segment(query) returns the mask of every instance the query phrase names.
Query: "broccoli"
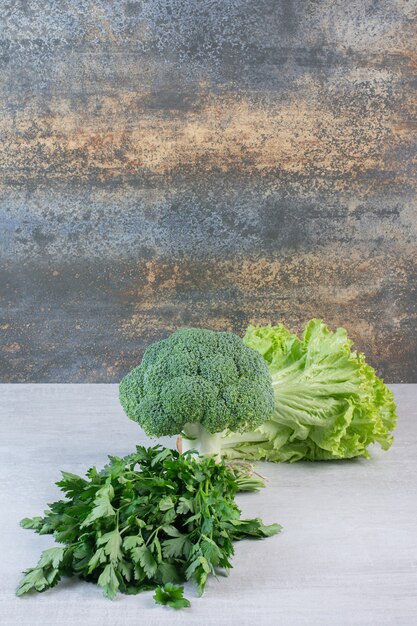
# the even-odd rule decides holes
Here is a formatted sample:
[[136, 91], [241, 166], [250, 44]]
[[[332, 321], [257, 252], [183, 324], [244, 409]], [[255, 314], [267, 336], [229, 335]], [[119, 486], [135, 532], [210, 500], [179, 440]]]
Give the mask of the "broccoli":
[[183, 438], [183, 451], [195, 448], [200, 454], [217, 456], [220, 452], [222, 431], [241, 433], [251, 431], [273, 416], [275, 403], [271, 379], [266, 363], [260, 354], [245, 345], [240, 337], [230, 332], [217, 332], [204, 329], [189, 328], [178, 330], [167, 338], [149, 346], [145, 352], [141, 363], [123, 378], [119, 386], [120, 401], [128, 417], [139, 423], [149, 436], [157, 437], [181, 434]]

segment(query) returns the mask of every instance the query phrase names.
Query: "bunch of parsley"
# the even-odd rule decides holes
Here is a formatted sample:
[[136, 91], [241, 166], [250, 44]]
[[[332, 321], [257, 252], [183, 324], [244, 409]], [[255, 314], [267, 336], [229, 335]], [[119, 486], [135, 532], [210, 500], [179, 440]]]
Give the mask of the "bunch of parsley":
[[108, 598], [114, 598], [118, 590], [129, 595], [156, 588], [155, 601], [179, 609], [189, 605], [177, 583], [193, 579], [202, 595], [209, 574], [221, 569], [228, 570], [232, 567], [230, 560], [234, 552], [233, 541], [248, 537], [259, 538], [270, 536], [280, 531], [278, 523], [266, 526], [258, 519], [242, 520], [234, 498], [239, 488], [239, 480], [233, 470], [211, 458], [196, 458], [189, 454], [180, 455], [175, 451], [158, 446], [147, 449], [138, 445], [136, 453], [123, 458], [109, 457], [110, 462], [99, 473], [95, 467], [87, 471], [87, 479], [62, 471], [62, 479], [57, 483], [67, 498], [50, 504], [45, 516], [22, 520], [21, 525], [40, 534], [52, 534], [57, 542], [64, 545], [44, 550], [36, 567], [27, 570], [16, 594], [22, 595], [33, 589], [41, 592], [56, 585], [62, 577], [75, 575], [98, 584]]

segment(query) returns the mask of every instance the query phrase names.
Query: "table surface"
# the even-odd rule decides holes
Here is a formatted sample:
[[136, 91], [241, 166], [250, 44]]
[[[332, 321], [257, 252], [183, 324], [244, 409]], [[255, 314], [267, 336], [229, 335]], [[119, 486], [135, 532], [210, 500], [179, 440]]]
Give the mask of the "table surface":
[[[116, 385], [0, 385], [1, 502], [0, 621], [1, 626], [74, 626], [119, 626], [168, 624], [257, 626], [264, 625], [302, 626], [389, 625], [410, 626], [417, 623], [417, 385], [392, 385], [398, 405], [399, 422], [393, 447], [387, 454], [376, 448], [372, 459], [329, 463], [259, 464], [260, 471], [269, 478], [268, 487], [260, 493], [238, 495], [238, 502], [246, 516], [261, 516], [267, 524], [276, 521], [285, 527], [281, 534], [262, 541], [244, 541], [237, 544], [230, 577], [209, 580], [203, 598], [198, 598], [192, 585], [187, 585], [187, 596], [192, 600], [192, 608], [179, 612], [154, 605], [151, 591], [134, 597], [120, 595], [112, 602], [103, 597], [99, 588], [76, 579], [68, 579], [46, 593], [17, 598], [14, 594], [22, 570], [36, 564], [40, 551], [54, 544], [51, 536], [39, 536], [18, 526], [20, 518], [42, 514], [47, 503], [55, 500], [59, 493], [54, 481], [59, 479], [60, 468], [81, 474], [93, 464], [100, 466], [105, 463], [107, 454], [123, 455], [132, 451], [137, 443], [150, 443], [139, 427], [124, 416], [119, 404]], [[171, 445], [172, 438], [162, 442]]]

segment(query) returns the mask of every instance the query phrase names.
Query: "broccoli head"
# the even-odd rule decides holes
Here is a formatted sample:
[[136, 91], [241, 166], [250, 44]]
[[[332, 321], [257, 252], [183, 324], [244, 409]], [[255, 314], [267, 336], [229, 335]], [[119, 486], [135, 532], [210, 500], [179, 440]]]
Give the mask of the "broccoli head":
[[273, 415], [275, 407], [274, 395], [270, 376], [264, 359], [254, 350], [245, 346], [241, 338], [231, 332], [217, 332], [204, 329], [190, 328], [178, 330], [167, 338], [148, 347], [140, 364], [125, 376], [120, 383], [120, 401], [128, 417], [139, 423], [149, 436], [169, 436], [188, 432], [191, 437], [200, 438], [202, 429], [207, 436], [227, 429], [236, 432], [243, 432], [254, 429]]

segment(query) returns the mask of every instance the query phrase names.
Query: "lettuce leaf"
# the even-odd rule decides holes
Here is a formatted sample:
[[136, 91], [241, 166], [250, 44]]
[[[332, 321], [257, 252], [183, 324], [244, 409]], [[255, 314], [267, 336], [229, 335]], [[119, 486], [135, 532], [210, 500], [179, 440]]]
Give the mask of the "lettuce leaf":
[[339, 327], [334, 333], [320, 320], [312, 320], [307, 324], [301, 340], [282, 325], [261, 327], [249, 326], [244, 339], [246, 345], [260, 352], [266, 361], [270, 370], [276, 398], [276, 413], [274, 419], [266, 422], [253, 432], [240, 435], [228, 433], [222, 444], [224, 456], [254, 460], [283, 461], [346, 459], [356, 457], [370, 457], [368, 447], [376, 441], [386, 451], [393, 442], [392, 432], [397, 420], [395, 403], [392, 393], [377, 376], [375, 370], [366, 363], [364, 355], [353, 350], [345, 329]]

